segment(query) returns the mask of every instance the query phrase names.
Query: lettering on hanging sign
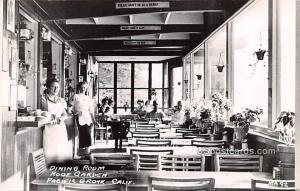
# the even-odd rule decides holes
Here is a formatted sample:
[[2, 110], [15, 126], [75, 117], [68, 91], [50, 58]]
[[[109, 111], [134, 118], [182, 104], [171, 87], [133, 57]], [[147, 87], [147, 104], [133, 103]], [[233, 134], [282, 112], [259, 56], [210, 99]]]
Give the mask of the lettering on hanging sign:
[[123, 45], [156, 45], [156, 41], [123, 41]]
[[162, 2], [156, 1], [158, 2], [119, 2], [114, 5], [116, 5], [116, 9], [133, 9], [154, 8], [170, 8], [170, 2]]
[[139, 31], [148, 30], [161, 30], [161, 26], [120, 26], [120, 30], [122, 31], [129, 30], [135, 30]]

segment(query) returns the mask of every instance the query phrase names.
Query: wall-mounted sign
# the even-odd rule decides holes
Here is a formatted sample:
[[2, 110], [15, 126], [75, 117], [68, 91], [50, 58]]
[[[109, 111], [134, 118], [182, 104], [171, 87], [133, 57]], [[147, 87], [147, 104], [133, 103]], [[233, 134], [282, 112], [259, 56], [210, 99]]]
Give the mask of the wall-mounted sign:
[[161, 30], [161, 26], [120, 26], [120, 30], [122, 31], [123, 30]]
[[156, 45], [156, 41], [123, 41], [123, 45]]
[[170, 8], [170, 3], [168, 2], [162, 2], [156, 1], [158, 2], [120, 2], [116, 3], [116, 9], [131, 9], [136, 8], [134, 9], [139, 8]]

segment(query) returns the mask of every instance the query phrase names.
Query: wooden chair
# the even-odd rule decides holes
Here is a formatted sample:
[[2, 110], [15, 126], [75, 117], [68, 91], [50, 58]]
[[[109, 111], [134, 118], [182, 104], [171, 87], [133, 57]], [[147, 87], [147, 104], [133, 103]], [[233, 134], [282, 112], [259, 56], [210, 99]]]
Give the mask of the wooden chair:
[[182, 137], [185, 139], [189, 139], [200, 138], [208, 140], [210, 139], [210, 134], [202, 134], [188, 133], [183, 133]]
[[123, 191], [123, 186], [118, 184], [79, 184], [73, 183], [75, 184], [67, 183], [69, 184], [62, 185], [62, 190], [65, 191]]
[[221, 140], [191, 140], [191, 144], [192, 146], [205, 147], [221, 148], [223, 148], [225, 145], [225, 141]]
[[178, 155], [161, 155], [159, 159], [159, 170], [174, 171], [204, 171], [205, 169], [205, 156], [203, 155], [192, 156]]
[[160, 137], [160, 133], [158, 132], [138, 132], [134, 131], [136, 132], [132, 132], [132, 138], [137, 138], [152, 139], [159, 139]]
[[148, 182], [149, 180], [149, 184], [148, 191], [158, 190], [171, 191], [177, 190], [194, 191], [205, 191], [203, 190], [209, 191], [213, 191], [215, 186], [215, 182], [214, 178], [192, 178], [188, 177], [188, 173], [187, 176], [183, 177], [158, 177], [150, 176]]
[[169, 149], [162, 149], [148, 150], [144, 149], [140, 148], [142, 149], [132, 149], [130, 150], [130, 154], [134, 154], [135, 155], [136, 165], [136, 169], [139, 170], [157, 170], [159, 169], [158, 165], [159, 155], [162, 155], [173, 154], [173, 150]]
[[227, 154], [216, 154], [214, 159], [215, 165], [215, 171], [257, 171], [262, 172], [262, 165], [263, 157], [260, 155], [239, 154], [235, 155]]
[[154, 139], [150, 140], [152, 139], [145, 140], [139, 139], [141, 140], [137, 140], [136, 145], [139, 146], [171, 146], [171, 140], [158, 139]]
[[135, 164], [135, 159], [134, 155], [125, 154], [111, 153], [91, 153], [90, 158], [91, 164], [94, 165], [98, 165], [105, 166], [105, 169], [108, 170], [131, 170], [135, 169], [136, 165]]
[[295, 189], [295, 180], [277, 180], [259, 179], [252, 179], [251, 182], [251, 190], [254, 191], [262, 191], [260, 190], [269, 191], [273, 191], [277, 190], [284, 191], [294, 191]]

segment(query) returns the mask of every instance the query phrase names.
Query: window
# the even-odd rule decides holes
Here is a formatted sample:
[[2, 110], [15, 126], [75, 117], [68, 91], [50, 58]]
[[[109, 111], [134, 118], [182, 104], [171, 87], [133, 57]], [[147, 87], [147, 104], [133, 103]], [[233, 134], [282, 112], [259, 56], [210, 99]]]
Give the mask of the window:
[[[18, 106], [23, 107], [29, 106], [35, 109], [40, 106], [36, 103], [38, 103], [39, 97], [43, 92], [44, 89], [39, 92], [38, 91], [37, 81], [38, 77], [38, 55], [37, 46], [38, 48], [38, 26], [36, 21], [35, 21], [21, 9], [19, 14], [20, 22], [20, 31], [18, 38], [19, 38], [18, 42], [19, 54], [17, 54], [18, 49], [11, 44], [9, 46], [9, 51], [10, 61], [12, 65], [11, 69], [11, 79], [18, 80], [17, 84], [18, 98]], [[18, 60], [17, 55], [19, 55], [19, 63]], [[43, 88], [44, 83], [41, 87]]]
[[[123, 107], [127, 102], [129, 106], [135, 106], [138, 99], [144, 100], [145, 101], [149, 99], [150, 89], [155, 89], [157, 95], [156, 96], [160, 108], [167, 108], [169, 100], [168, 79], [168, 67], [167, 63], [111, 63], [99, 63], [99, 102], [106, 96], [112, 97], [116, 103], [117, 112], [123, 113], [124, 111]], [[150, 72], [153, 75], [149, 76]], [[135, 108], [128, 108], [132, 110]], [[134, 74], [132, 77], [132, 72]], [[151, 80], [151, 83], [148, 82]], [[149, 84], [151, 85], [149, 88]]]

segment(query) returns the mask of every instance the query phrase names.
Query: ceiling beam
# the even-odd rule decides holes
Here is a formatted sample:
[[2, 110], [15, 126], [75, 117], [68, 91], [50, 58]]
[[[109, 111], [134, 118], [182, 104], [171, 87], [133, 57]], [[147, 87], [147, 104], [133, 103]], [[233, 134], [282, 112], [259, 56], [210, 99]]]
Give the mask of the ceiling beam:
[[[116, 7], [116, 3], [120, 3], [120, 1], [106, 0], [88, 0], [58, 0], [54, 1], [42, 0], [35, 0], [40, 8], [46, 12], [47, 12], [48, 16], [44, 16], [43, 20], [61, 20], [79, 18], [95, 17], [99, 17], [119, 15], [126, 15], [144, 13], [159, 12], [182, 11], [195, 11], [199, 10], [204, 11], [234, 10], [236, 10], [246, 3], [249, 0], [170, 0], [168, 1], [164, 0], [160, 0], [160, 2], [169, 2], [169, 7], [157, 8], [119, 8]], [[155, 1], [151, 0], [147, 2]]]
[[[168, 25], [169, 18], [170, 20], [171, 12], [167, 12], [169, 13], [166, 13], [164, 21], [165, 26], [167, 23]], [[161, 39], [161, 34], [159, 34], [158, 39]]]
[[173, 39], [175, 40], [93, 40], [79, 41], [75, 41], [82, 49], [82, 51], [88, 51], [86, 52], [95, 51], [107, 50], [124, 49], [136, 48], [151, 47], [165, 47], [172, 46], [170, 47], [179, 46], [189, 46], [190, 42], [189, 40]]
[[89, 52], [85, 52], [92, 56], [142, 56], [140, 55], [145, 56], [185, 56], [183, 55], [187, 52], [181, 51], [176, 50], [174, 51], [163, 51], [159, 50], [153, 51], [148, 51], [142, 50], [138, 51], [136, 50], [132, 51], [128, 50], [123, 50], [125, 51], [109, 51]]
[[125, 36], [144, 35], [151, 34], [170, 33], [174, 32], [175, 33], [182, 32], [199, 33], [204, 32], [208, 27], [203, 24], [199, 24], [195, 25], [191, 24], [176, 24], [174, 25], [60, 25], [61, 29], [71, 37], [66, 39], [69, 40], [92, 39], [102, 38], [117, 37]]

